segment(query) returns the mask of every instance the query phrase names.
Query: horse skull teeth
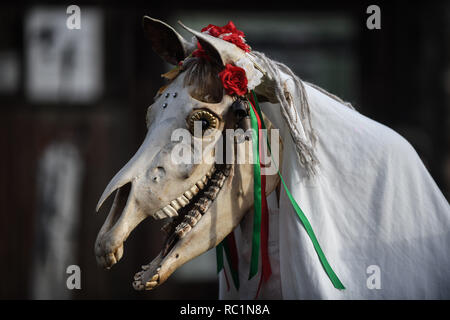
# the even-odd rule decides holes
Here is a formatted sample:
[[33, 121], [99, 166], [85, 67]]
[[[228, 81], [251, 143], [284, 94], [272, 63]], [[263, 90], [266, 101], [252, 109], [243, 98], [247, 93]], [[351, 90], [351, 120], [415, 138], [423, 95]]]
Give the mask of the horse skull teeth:
[[197, 210], [195, 209], [193, 209], [189, 211], [187, 215], [194, 217], [197, 221], [202, 217], [201, 213]]
[[211, 182], [213, 185], [217, 186], [222, 187], [225, 179], [217, 178], [219, 179], [214, 178], [216, 179], [212, 179]]
[[225, 169], [223, 172], [223, 174], [227, 177], [230, 175], [231, 171], [231, 169]]
[[158, 282], [156, 281], [150, 281], [146, 283], [145, 288], [146, 290], [150, 290], [157, 286]]
[[134, 277], [134, 280], [137, 280], [135, 281], [139, 280], [142, 275], [143, 275], [144, 271], [140, 271], [136, 273]]
[[202, 182], [204, 181], [199, 180], [196, 184], [201, 191], [205, 186], [206, 185]]
[[184, 219], [184, 221], [188, 223], [190, 225], [192, 226], [190, 227], [194, 227], [197, 222], [197, 219], [191, 216], [187, 215], [186, 215]]
[[[208, 173], [211, 178], [211, 183], [220, 187], [222, 186], [225, 179], [225, 175], [221, 172], [217, 172], [214, 165], [211, 170], [204, 176], [193, 186], [182, 195], [174, 200], [171, 201], [169, 205], [158, 211], [154, 214], [154, 219], [162, 219], [168, 217], [173, 217], [178, 216], [178, 211], [183, 207], [187, 206], [192, 199], [197, 195], [199, 191], [204, 189], [208, 182]], [[214, 189], [214, 193], [212, 194], [208, 192], [208, 195], [211, 200], [213, 200], [217, 194], [218, 190]], [[204, 212], [208, 209], [202, 206], [200, 211]], [[165, 225], [162, 229], [167, 230]], [[214, 175], [214, 178], [211, 177]]]
[[199, 192], [199, 188], [195, 185], [191, 187], [190, 191], [194, 196]]
[[159, 278], [159, 274], [157, 274], [153, 275], [153, 277], [151, 279], [151, 281], [157, 281]]
[[185, 222], [182, 222], [177, 226], [175, 231], [177, 235], [181, 238], [185, 236], [192, 228], [189, 224]]
[[[230, 167], [227, 174], [227, 167], [219, 169], [213, 166], [197, 183], [167, 205], [152, 215], [156, 219], [172, 218], [160, 229], [170, 236], [180, 239], [186, 236], [199, 221], [208, 210], [211, 204], [216, 198], [222, 187], [230, 171]], [[153, 276], [149, 277], [145, 276], [145, 272], [151, 268], [151, 265], [142, 265], [142, 271], [135, 274], [134, 278], [133, 287], [137, 290], [151, 290], [159, 285], [160, 278], [159, 274], [161, 267], [157, 268]], [[116, 263], [120, 258], [123, 251], [123, 247], [119, 247], [114, 253], [108, 254], [101, 258], [106, 262]], [[184, 206], [188, 208], [183, 211]], [[204, 193], [199, 195], [200, 191]]]
[[170, 217], [178, 216], [177, 210], [172, 207], [172, 206], [169, 205], [167, 206], [162, 209], [167, 216]]
[[181, 207], [177, 200], [174, 200], [170, 202], [171, 208], [172, 206], [175, 210], [179, 211], [177, 210], [181, 209]]
[[195, 206], [200, 212], [204, 214], [208, 210], [209, 206], [210, 205], [212, 201], [206, 197], [204, 197], [200, 199], [199, 200], [195, 205]]
[[206, 197], [203, 197], [199, 199], [198, 204], [202, 205], [203, 206], [208, 206], [208, 208], [211, 203], [211, 200]]
[[216, 186], [211, 186], [205, 193], [205, 194], [210, 200], [214, 200], [217, 196], [220, 190], [220, 188]]
[[166, 214], [161, 210], [158, 210], [153, 216], [154, 219], [162, 219], [166, 218]]
[[134, 281], [133, 284], [133, 288], [136, 290], [140, 291], [144, 289], [144, 287], [140, 281]]
[[184, 194], [185, 197], [190, 200], [194, 197], [193, 193], [190, 191], [186, 191]]
[[183, 207], [187, 205], [188, 203], [189, 205], [189, 199], [183, 195], [179, 197], [178, 196], [177, 200], [179, 204]]
[[220, 179], [224, 177], [225, 176], [223, 172], [219, 172], [214, 176], [219, 179]]

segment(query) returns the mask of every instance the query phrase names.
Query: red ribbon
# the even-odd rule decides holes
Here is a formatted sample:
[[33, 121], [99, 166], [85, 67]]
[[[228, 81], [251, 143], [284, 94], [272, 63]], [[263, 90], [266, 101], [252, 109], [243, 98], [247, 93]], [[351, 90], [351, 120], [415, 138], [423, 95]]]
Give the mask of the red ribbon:
[[[259, 294], [261, 287], [262, 283], [267, 281], [272, 273], [271, 269], [269, 256], [268, 251], [268, 235], [269, 229], [268, 212], [268, 208], [266, 194], [266, 176], [263, 174], [261, 174], [261, 232], [260, 236], [261, 246], [261, 255], [262, 261], [261, 276], [258, 287], [255, 299]], [[260, 165], [264, 166], [261, 162], [264, 155], [264, 148], [266, 139], [263, 137], [262, 126], [262, 122], [260, 118], [260, 115], [254, 107], [255, 103], [252, 95], [250, 98], [250, 104], [255, 114], [258, 123], [259, 143], [259, 153]]]

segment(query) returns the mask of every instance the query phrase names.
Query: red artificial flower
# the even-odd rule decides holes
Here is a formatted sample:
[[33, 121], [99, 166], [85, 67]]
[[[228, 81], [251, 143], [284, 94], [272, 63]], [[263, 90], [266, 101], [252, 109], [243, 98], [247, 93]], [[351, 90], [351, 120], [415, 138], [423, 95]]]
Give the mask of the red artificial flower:
[[201, 32], [208, 32], [211, 36], [218, 37], [221, 35], [226, 34], [230, 34], [236, 36], [245, 37], [245, 33], [240, 30], [238, 30], [232, 21], [229, 21], [225, 26], [221, 27], [211, 24], [210, 24], [202, 29]]
[[222, 31], [222, 27], [219, 27], [215, 25], [209, 24], [209, 25], [201, 30], [201, 32], [205, 32], [207, 31], [211, 36], [218, 37], [223, 33]]
[[208, 32], [211, 36], [218, 37], [223, 34], [232, 33], [230, 34], [235, 34], [239, 36], [245, 37], [245, 35], [242, 31], [237, 29], [232, 21], [229, 21], [225, 26], [221, 27], [211, 24], [210, 24], [202, 29], [201, 32]]
[[235, 94], [239, 96], [244, 96], [247, 92], [247, 88], [248, 82], [245, 71], [244, 69], [227, 63], [224, 70], [219, 73], [219, 76], [222, 82], [224, 88], [227, 94], [231, 95]]
[[[223, 39], [223, 40], [234, 44], [238, 47], [247, 52], [251, 50], [250, 46], [245, 43], [244, 39], [245, 35], [242, 31], [238, 30], [232, 21], [229, 21], [225, 26], [221, 27], [211, 24], [201, 30], [201, 32], [207, 32], [209, 35]], [[195, 50], [192, 55], [195, 57], [205, 58], [209, 58], [205, 50], [201, 46], [199, 42], [197, 45], [198, 49]]]
[[250, 46], [247, 45], [244, 41], [242, 37], [236, 34], [233, 34], [225, 36], [222, 39], [225, 41], [235, 44], [238, 47], [247, 52], [251, 51], [250, 50]]
[[245, 35], [242, 31], [237, 29], [232, 21], [229, 21], [227, 25], [226, 25], [221, 28], [222, 30], [222, 34], [225, 33], [230, 33], [243, 37], [245, 37]]

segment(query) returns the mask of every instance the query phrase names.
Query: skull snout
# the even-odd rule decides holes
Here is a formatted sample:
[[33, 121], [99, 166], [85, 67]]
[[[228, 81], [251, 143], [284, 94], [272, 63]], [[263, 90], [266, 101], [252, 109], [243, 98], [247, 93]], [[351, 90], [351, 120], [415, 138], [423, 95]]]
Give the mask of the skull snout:
[[[120, 260], [123, 253], [123, 244], [137, 225], [147, 217], [151, 216], [156, 219], [172, 218], [177, 215], [177, 210], [170, 206], [174, 198], [180, 197], [185, 190], [186, 180], [196, 166], [188, 164], [179, 164], [172, 161], [173, 150], [179, 142], [170, 142], [169, 126], [158, 132], [164, 134], [157, 138], [154, 130], [149, 130], [145, 140], [139, 149], [129, 162], [113, 177], [103, 193], [97, 206], [97, 211], [106, 199], [116, 190], [116, 193], [113, 204], [107, 218], [98, 234], [95, 245], [95, 252], [98, 264], [105, 268], [109, 268]], [[165, 135], [169, 140], [165, 140]]]
[[141, 221], [145, 219], [145, 215], [140, 213], [133, 198], [132, 186], [131, 182], [119, 188], [116, 193], [112, 207], [97, 237], [95, 245], [95, 253], [98, 265], [105, 268], [109, 268], [120, 260], [123, 254], [123, 244], [131, 232]]

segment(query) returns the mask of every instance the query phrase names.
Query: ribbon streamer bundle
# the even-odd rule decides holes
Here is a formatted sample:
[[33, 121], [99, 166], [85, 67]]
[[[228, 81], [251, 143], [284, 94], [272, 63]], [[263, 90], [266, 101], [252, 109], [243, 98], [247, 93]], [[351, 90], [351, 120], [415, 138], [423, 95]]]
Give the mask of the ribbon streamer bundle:
[[[252, 89], [249, 100], [251, 121], [252, 125], [252, 138], [254, 162], [254, 209], [251, 262], [250, 264], [249, 281], [258, 271], [259, 252], [261, 249], [262, 261], [261, 276], [257, 290], [256, 297], [258, 296], [262, 283], [268, 280], [271, 274], [270, 262], [268, 252], [268, 210], [265, 189], [265, 175], [261, 175], [261, 157], [263, 156], [264, 140], [266, 140], [268, 148], [270, 152], [270, 145], [267, 137], [262, 137], [263, 132], [262, 129], [266, 129], [256, 95]], [[287, 187], [279, 170], [277, 171], [286, 193], [292, 205], [310, 238], [323, 267], [335, 288], [340, 289], [346, 289], [329, 264], [323, 252], [312, 228], [307, 218], [295, 200]], [[223, 251], [224, 249], [229, 264], [235, 288], [239, 290], [238, 254], [233, 231], [225, 240], [216, 247], [218, 272], [223, 269]], [[228, 279], [225, 272], [225, 277], [228, 285]]]

